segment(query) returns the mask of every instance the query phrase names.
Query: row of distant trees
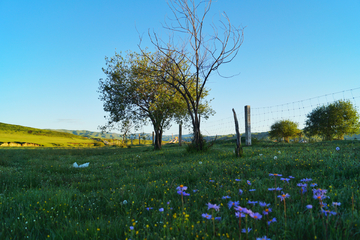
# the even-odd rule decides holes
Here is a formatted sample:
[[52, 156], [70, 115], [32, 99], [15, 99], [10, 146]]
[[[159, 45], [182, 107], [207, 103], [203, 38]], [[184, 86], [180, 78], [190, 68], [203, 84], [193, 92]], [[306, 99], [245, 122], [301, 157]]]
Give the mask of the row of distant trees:
[[317, 107], [308, 114], [304, 129], [300, 130], [298, 127], [298, 123], [288, 120], [283, 120], [275, 122], [271, 127], [269, 134], [271, 139], [279, 139], [283, 138], [287, 143], [290, 138], [298, 137], [301, 138], [305, 135], [309, 137], [319, 136], [326, 140], [330, 141], [336, 139], [344, 139], [344, 135], [353, 135], [359, 133], [360, 129], [359, 114], [350, 101], [340, 100], [330, 104]]

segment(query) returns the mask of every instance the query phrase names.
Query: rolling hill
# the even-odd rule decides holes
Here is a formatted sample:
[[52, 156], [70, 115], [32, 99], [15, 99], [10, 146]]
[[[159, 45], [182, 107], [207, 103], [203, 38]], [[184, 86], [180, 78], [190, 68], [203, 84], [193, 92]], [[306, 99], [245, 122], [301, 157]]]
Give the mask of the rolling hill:
[[68, 133], [49, 130], [40, 129], [27, 127], [22, 126], [3, 123], [0, 123], [0, 146], [33, 146], [56, 147], [62, 147], [85, 146], [93, 146], [96, 141], [80, 136]]

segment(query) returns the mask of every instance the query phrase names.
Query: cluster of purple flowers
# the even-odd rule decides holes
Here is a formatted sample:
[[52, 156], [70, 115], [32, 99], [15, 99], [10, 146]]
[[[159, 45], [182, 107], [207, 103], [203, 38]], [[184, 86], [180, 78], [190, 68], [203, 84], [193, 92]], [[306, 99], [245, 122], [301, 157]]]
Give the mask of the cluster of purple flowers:
[[313, 189], [313, 198], [319, 200], [320, 203], [322, 203], [322, 200], [328, 197], [325, 195], [327, 192], [327, 190], [323, 189]]
[[191, 194], [184, 192], [188, 189], [186, 188], [188, 187], [181, 185], [175, 189], [179, 190], [177, 192], [177, 193], [184, 196], [188, 196]]
[[[208, 210], [213, 209], [216, 211], [219, 211], [220, 207], [221, 206], [218, 206], [215, 204], [208, 203], [207, 206], [208, 206]], [[212, 219], [212, 215], [207, 214], [209, 213], [205, 213], [201, 215], [203, 216], [202, 217], [206, 218], [207, 219]], [[220, 221], [221, 219], [221, 217], [216, 217], [213, 219]]]
[[[245, 217], [247, 213], [251, 218], [259, 220], [263, 217], [262, 216], [261, 214], [257, 212], [255, 214], [252, 210], [245, 208], [244, 208], [238, 205], [238, 201], [237, 204], [234, 208], [236, 212], [235, 211], [235, 215], [237, 218], [241, 217]], [[258, 203], [256, 202], [251, 202], [254, 203]], [[230, 201], [229, 204], [227, 205], [230, 205]]]
[[[241, 218], [247, 217], [247, 215], [254, 219], [258, 220], [262, 219], [263, 215], [269, 215], [272, 211], [270, 204], [263, 202], [259, 202], [259, 205], [263, 208], [262, 215], [258, 212], [254, 212], [250, 209], [243, 207], [241, 207], [239, 201], [229, 201], [227, 204], [229, 209], [234, 208], [235, 212], [235, 216], [240, 220], [239, 226], [241, 226]], [[334, 202], [331, 204], [335, 207], [335, 211], [325, 210], [326, 206], [322, 201], [324, 199], [329, 197], [326, 196], [327, 190], [321, 189], [312, 189], [314, 199], [319, 200], [320, 203], [321, 211], [325, 216], [336, 215], [336, 207], [342, 204], [338, 202]], [[209, 210], [214, 209], [213, 216], [207, 213], [203, 213], [202, 216], [203, 218], [217, 220], [221, 221], [221, 217], [215, 217], [214, 214], [220, 210], [220, 206], [210, 203], [206, 204]], [[306, 178], [299, 180], [303, 183], [298, 183], [297, 186], [302, 188], [300, 189], [301, 194], [307, 192], [308, 183], [311, 188], [318, 185], [314, 183], [309, 184], [309, 182], [313, 179], [309, 178]], [[189, 196], [190, 194], [186, 193], [187, 187], [182, 185], [181, 185], [175, 189], [177, 189], [177, 193], [183, 196]], [[285, 199], [291, 196], [287, 193], [282, 193], [283, 194], [276, 196], [279, 198], [285, 203]], [[277, 186], [275, 181], [275, 188], [268, 188], [269, 191], [280, 191], [283, 189]], [[290, 176], [287, 178], [280, 178], [281, 181], [288, 182], [295, 177]], [[248, 233], [253, 229], [249, 228], [245, 229], [238, 229], [243, 233]], [[268, 226], [269, 225], [274, 222], [278, 222], [276, 218], [273, 218], [267, 221]], [[251, 204], [253, 208], [258, 202], [249, 200], [247, 204]], [[282, 174], [274, 174], [270, 173], [269, 176], [282, 177]], [[227, 195], [222, 197], [222, 199], [230, 199], [231, 197]], [[243, 190], [239, 188], [239, 195], [243, 194]], [[307, 205], [308, 210], [314, 207], [311, 205]], [[251, 186], [251, 182], [246, 179], [246, 183]], [[270, 239], [265, 236], [257, 239]], [[163, 208], [158, 209], [160, 212], [164, 211]], [[251, 189], [247, 191], [256, 191], [256, 189]], [[235, 179], [235, 181], [242, 181], [239, 179]], [[209, 180], [209, 182], [216, 182], [213, 180]], [[194, 192], [199, 191], [195, 189]], [[153, 208], [147, 208], [149, 210]]]

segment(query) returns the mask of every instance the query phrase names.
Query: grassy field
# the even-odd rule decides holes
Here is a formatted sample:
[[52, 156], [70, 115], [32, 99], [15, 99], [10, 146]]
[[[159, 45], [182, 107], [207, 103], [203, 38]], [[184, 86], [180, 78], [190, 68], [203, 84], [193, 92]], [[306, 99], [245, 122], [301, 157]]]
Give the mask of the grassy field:
[[[255, 239], [266, 236], [271, 239], [360, 239], [360, 224], [359, 209], [360, 141], [341, 141], [300, 144], [261, 143], [244, 149], [245, 157], [235, 159], [233, 151], [235, 143], [230, 141], [216, 143], [208, 153], [192, 154], [187, 153], [184, 147], [168, 144], [160, 151], [153, 151], [151, 146], [136, 146], [129, 149], [115, 147], [74, 149], [44, 148], [26, 149], [5, 148], [0, 150], [0, 192], [1, 228], [0, 239], [240, 239]], [[243, 211], [243, 217], [237, 219], [234, 205], [238, 205], [255, 213]], [[327, 189], [326, 193], [315, 199], [312, 189]], [[74, 162], [80, 164], [91, 162], [87, 168], [72, 168]], [[214, 211], [216, 207], [208, 209], [208, 202], [220, 207], [219, 211]], [[262, 208], [260, 202], [271, 204]], [[241, 233], [241, 229], [252, 229], [248, 232]], [[307, 184], [306, 188], [297, 185]], [[283, 188], [278, 191], [271, 188]], [[322, 212], [320, 205], [321, 201], [323, 205]], [[183, 191], [178, 192], [181, 185]]]
[[20, 142], [33, 143], [38, 144], [45, 147], [68, 147], [89, 146], [93, 146], [96, 141], [83, 137], [74, 135], [72, 134], [59, 132], [48, 130], [33, 128], [10, 124], [0, 123], [0, 142]]
[[[63, 132], [59, 132], [54, 130], [49, 130], [33, 128], [10, 124], [0, 123], [0, 146], [2, 142], [3, 143], [13, 142], [14, 143], [32, 143], [37, 144], [43, 147], [92, 147], [96, 146], [103, 145], [99, 139], [99, 138], [94, 139], [90, 139], [86, 137], [79, 135], [72, 134], [71, 132], [78, 134], [83, 131], [69, 131], [63, 130]], [[102, 138], [106, 141], [111, 145], [120, 145], [124, 147], [131, 144], [131, 140], [128, 139], [126, 144], [123, 143], [122, 140], [109, 138], [110, 139]], [[145, 145], [152, 144], [152, 140], [145, 140], [141, 139], [140, 144]], [[139, 139], [133, 139], [133, 145], [139, 145]], [[164, 145], [168, 141], [163, 141]], [[111, 134], [107, 134], [107, 135], [111, 136]]]

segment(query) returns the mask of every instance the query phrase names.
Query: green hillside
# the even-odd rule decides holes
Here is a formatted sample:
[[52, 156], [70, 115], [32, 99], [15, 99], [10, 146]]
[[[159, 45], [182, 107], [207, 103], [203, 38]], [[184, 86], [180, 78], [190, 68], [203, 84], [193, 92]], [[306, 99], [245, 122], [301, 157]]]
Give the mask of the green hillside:
[[13, 143], [13, 145], [17, 145], [26, 143], [31, 146], [32, 145], [38, 145], [46, 147], [63, 147], [86, 146], [93, 146], [96, 141], [80, 136], [68, 133], [54, 131], [27, 127], [22, 126], [3, 123], [0, 123], [0, 145], [7, 146], [3, 143]]

